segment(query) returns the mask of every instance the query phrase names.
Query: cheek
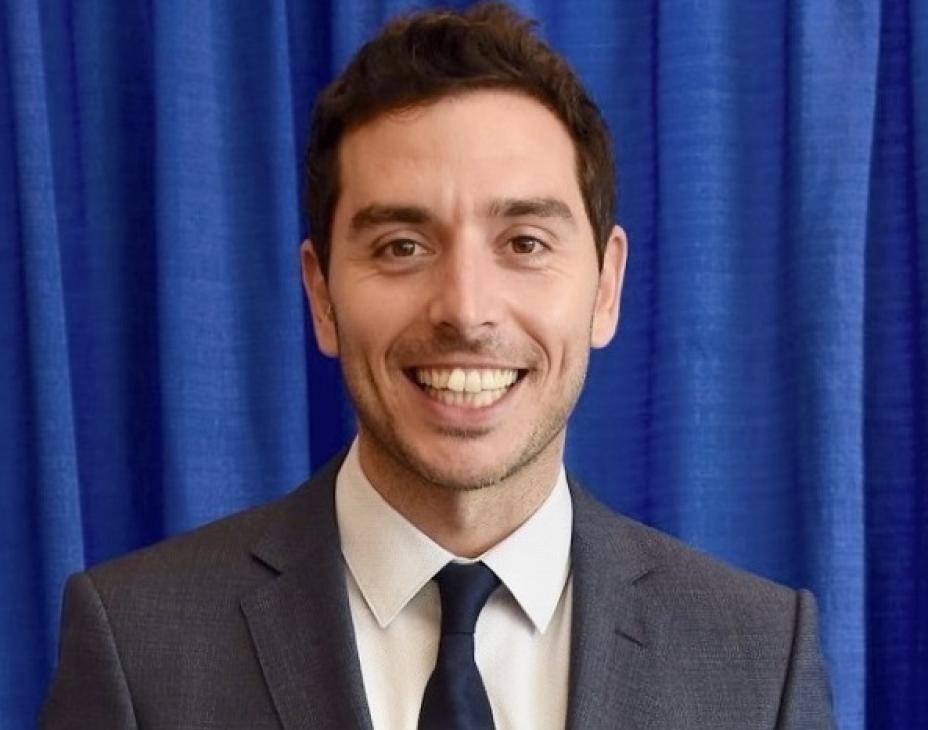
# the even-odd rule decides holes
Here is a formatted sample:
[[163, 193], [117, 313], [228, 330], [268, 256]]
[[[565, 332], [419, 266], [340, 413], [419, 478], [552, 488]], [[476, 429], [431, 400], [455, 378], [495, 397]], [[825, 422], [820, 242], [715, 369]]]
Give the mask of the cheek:
[[414, 319], [416, 310], [395, 293], [363, 286], [350, 287], [351, 295], [338, 299], [335, 306], [338, 326], [339, 341], [344, 355], [346, 351], [356, 357], [360, 355], [372, 361], [383, 359], [391, 346]]
[[595, 292], [588, 288], [550, 282], [547, 286], [537, 288], [532, 291], [524, 291], [521, 296], [514, 300], [519, 316], [527, 333], [539, 342], [546, 350], [553, 351], [575, 347], [580, 343], [585, 347], [589, 347], [589, 336], [594, 304]]

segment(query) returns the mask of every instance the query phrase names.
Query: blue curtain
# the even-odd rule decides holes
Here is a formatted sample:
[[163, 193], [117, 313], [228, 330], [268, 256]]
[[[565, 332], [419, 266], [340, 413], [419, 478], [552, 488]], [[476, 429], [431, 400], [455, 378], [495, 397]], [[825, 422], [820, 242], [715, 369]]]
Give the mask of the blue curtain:
[[[614, 131], [620, 168], [620, 216], [632, 243], [619, 339], [594, 357], [588, 385], [569, 433], [568, 464], [605, 502], [738, 565], [817, 594], [839, 721], [843, 729], [928, 727], [928, 127], [928, 4], [916, 0], [710, 1], [542, 0], [520, 3], [587, 81]], [[0, 728], [32, 727], [54, 663], [63, 579], [76, 570], [288, 491], [350, 439], [354, 423], [334, 364], [315, 353], [298, 274], [300, 167], [310, 106], [315, 94], [384, 19], [410, 3], [363, 0], [320, 2], [84, 1], [0, 1]]]

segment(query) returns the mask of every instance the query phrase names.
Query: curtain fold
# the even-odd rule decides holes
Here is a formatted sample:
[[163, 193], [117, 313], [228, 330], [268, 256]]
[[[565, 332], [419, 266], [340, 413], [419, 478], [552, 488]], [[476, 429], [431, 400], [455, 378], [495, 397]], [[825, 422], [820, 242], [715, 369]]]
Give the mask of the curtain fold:
[[[567, 465], [605, 502], [743, 568], [816, 592], [840, 728], [911, 728], [928, 725], [928, 461], [928, 5], [908, 0], [761, 3], [597, 0], [520, 2], [584, 78], [614, 131], [619, 168], [620, 221], [630, 235], [629, 268], [617, 341], [593, 356], [587, 387], [569, 431]], [[312, 98], [387, 17], [412, 5], [405, 1], [221, 3], [140, 0], [61, 3], [12, 0], [0, 4], [0, 582], [0, 728], [32, 727], [54, 665], [61, 592], [67, 574], [290, 490], [352, 437], [353, 417], [335, 363], [316, 352], [299, 278], [301, 165]]]
[[4, 405], [0, 423], [0, 551], [4, 565], [4, 600], [0, 602], [0, 654], [13, 668], [0, 670], [0, 705], [21, 712], [22, 698], [31, 703], [54, 663], [56, 614], [63, 579], [83, 564], [82, 511], [72, 398], [73, 381], [68, 348], [67, 313], [63, 290], [63, 263], [58, 244], [61, 228], [56, 209], [53, 138], [55, 120], [44, 91], [48, 68], [41, 20], [37, 9], [26, 4], [1, 10], [0, 122], [0, 158], [4, 171], [0, 178], [0, 261], [0, 375]]
[[880, 33], [881, 57], [875, 121], [867, 238], [866, 282], [865, 423], [864, 435], [866, 540], [868, 716], [880, 718], [883, 727], [920, 727], [928, 724], [928, 698], [922, 689], [928, 682], [928, 491], [928, 373], [928, 226], [928, 95], [928, 11], [921, 2], [885, 4]]

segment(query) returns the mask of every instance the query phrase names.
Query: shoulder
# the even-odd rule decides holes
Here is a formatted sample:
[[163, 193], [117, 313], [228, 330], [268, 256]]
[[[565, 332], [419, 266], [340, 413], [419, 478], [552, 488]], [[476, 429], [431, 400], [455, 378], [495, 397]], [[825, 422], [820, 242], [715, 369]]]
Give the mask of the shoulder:
[[96, 718], [80, 725], [101, 725], [98, 718], [114, 718], [107, 726], [129, 727], [132, 716], [148, 726], [177, 727], [197, 716], [212, 727], [267, 727], [274, 714], [255, 652], [254, 627], [267, 624], [262, 613], [247, 612], [255, 597], [279, 590], [291, 598], [287, 611], [315, 597], [315, 604], [338, 601], [340, 557], [333, 503], [334, 477], [339, 463], [333, 463], [289, 495], [95, 567], [71, 577], [66, 588], [61, 623], [60, 662], [46, 712], [46, 726], [61, 724], [80, 707], [81, 718]]
[[751, 633], [792, 635], [800, 602], [806, 602], [814, 608], [814, 598], [806, 591], [799, 591], [736, 567], [696, 549], [661, 531], [613, 512], [574, 483], [573, 490], [577, 538], [596, 548], [587, 551], [599, 561], [613, 561], [621, 566], [622, 578], [641, 587], [655, 606], [659, 606], [675, 625], [698, 629], [701, 625], [711, 632], [731, 632], [736, 626]]
[[219, 570], [224, 572], [234, 568], [244, 569], [253, 562], [250, 551], [251, 545], [287, 511], [287, 505], [295, 498], [293, 493], [272, 502], [225, 517], [188, 532], [168, 538], [159, 542], [89, 568], [87, 574], [96, 586], [106, 586], [116, 583], [132, 583], [142, 579], [149, 580], [159, 576], [174, 581], [182, 574], [203, 573]]
[[218, 520], [196, 529], [91, 568], [85, 574], [107, 604], [146, 600], [157, 603], [174, 600], [184, 604], [196, 596], [240, 596], [250, 585], [262, 582], [289, 563], [321, 549], [337, 553], [338, 541], [333, 498], [335, 476], [341, 460], [336, 458], [311, 479], [281, 498]]
[[[612, 645], [623, 661], [635, 663], [637, 676], [644, 677], [650, 696], [661, 697], [662, 727], [681, 717], [692, 718], [692, 726], [733, 727], [803, 726], [831, 727], [828, 683], [819, 646], [815, 600], [808, 591], [792, 589], [724, 563], [650, 527], [612, 512], [572, 483], [575, 522], [573, 555], [575, 614], [584, 635], [597, 636], [600, 643], [613, 632], [619, 639]], [[586, 646], [585, 652], [605, 662], [594, 647]]]

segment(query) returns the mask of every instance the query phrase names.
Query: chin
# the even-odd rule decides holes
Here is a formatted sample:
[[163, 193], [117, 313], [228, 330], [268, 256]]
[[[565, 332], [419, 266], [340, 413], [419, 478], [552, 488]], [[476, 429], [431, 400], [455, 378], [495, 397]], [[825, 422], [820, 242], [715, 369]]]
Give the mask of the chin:
[[464, 492], [475, 491], [495, 486], [505, 478], [506, 474], [498, 469], [460, 468], [449, 469], [445, 466], [423, 465], [413, 465], [419, 476], [439, 489], [455, 492]]
[[535, 460], [540, 454], [533, 449], [525, 448], [518, 451], [509, 451], [505, 454], [493, 453], [476, 443], [460, 440], [457, 445], [433, 450], [427, 455], [421, 454], [418, 450], [404, 451], [402, 458], [407, 467], [424, 480], [439, 488], [458, 492], [479, 490], [497, 485], [516, 473]]

